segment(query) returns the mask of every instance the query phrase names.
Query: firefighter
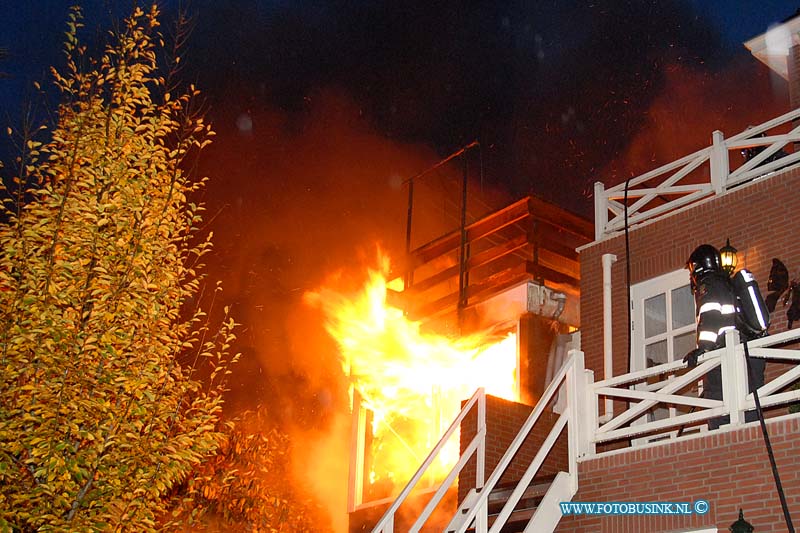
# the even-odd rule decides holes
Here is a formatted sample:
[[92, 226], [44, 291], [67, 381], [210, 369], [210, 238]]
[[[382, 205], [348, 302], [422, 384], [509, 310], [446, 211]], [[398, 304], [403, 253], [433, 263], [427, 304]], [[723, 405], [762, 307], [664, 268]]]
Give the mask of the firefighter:
[[725, 331], [735, 329], [735, 297], [727, 273], [722, 269], [720, 252], [711, 245], [703, 244], [694, 250], [687, 261], [686, 267], [690, 273], [691, 288], [695, 297], [697, 321], [697, 348], [688, 353], [684, 359], [690, 367], [696, 366], [698, 357], [704, 353], [724, 346]]
[[[728, 275], [722, 268], [720, 253], [714, 246], [704, 244], [693, 250], [685, 267], [690, 271], [691, 286], [695, 299], [697, 319], [697, 348], [689, 352], [683, 359], [690, 368], [696, 366], [698, 357], [704, 353], [725, 346], [725, 332], [737, 328], [737, 302], [736, 293]], [[722, 385], [721, 370], [719, 366], [704, 376], [703, 397], [711, 399], [722, 400]], [[754, 385], [758, 387], [763, 386], [765, 361], [759, 358], [752, 358], [751, 364], [754, 375], [750, 381], [750, 393]], [[709, 429], [715, 429], [729, 420], [727, 416], [709, 420]], [[746, 327], [739, 327], [740, 332], [746, 340], [754, 337]], [[756, 412], [747, 412], [744, 419], [749, 422], [757, 419]]]

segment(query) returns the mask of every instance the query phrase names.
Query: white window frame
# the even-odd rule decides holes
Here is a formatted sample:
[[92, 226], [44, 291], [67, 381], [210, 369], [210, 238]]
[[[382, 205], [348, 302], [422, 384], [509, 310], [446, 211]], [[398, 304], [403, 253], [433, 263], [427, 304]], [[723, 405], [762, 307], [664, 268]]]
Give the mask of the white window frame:
[[[646, 362], [644, 356], [645, 328], [644, 301], [663, 293], [666, 294], [667, 327], [665, 333], [657, 336], [666, 340], [695, 330], [696, 326], [692, 324], [672, 330], [671, 321], [671, 291], [689, 283], [689, 272], [685, 269], [680, 269], [639, 283], [631, 287], [631, 333], [632, 345], [630, 367], [633, 372], [646, 369]], [[671, 362], [686, 354], [672, 354]], [[673, 351], [672, 343], [667, 342], [668, 355]]]
[[[656, 341], [666, 340], [668, 362], [681, 359], [685, 354], [674, 354], [672, 339], [677, 336], [696, 331], [696, 324], [693, 322], [685, 326], [673, 329], [671, 321], [672, 317], [671, 291], [690, 283], [688, 270], [680, 269], [636, 284], [631, 286], [631, 322], [630, 326], [631, 342], [630, 366], [632, 373], [646, 369], [645, 348], [645, 314], [644, 301], [660, 294], [665, 294], [666, 308], [666, 332], [649, 338]], [[678, 432], [674, 430], [666, 433], [650, 435], [633, 441], [633, 445], [638, 445], [676, 437]], [[669, 408], [669, 418], [677, 415], [675, 408]], [[649, 390], [650, 386], [643, 384], [638, 388]], [[647, 422], [644, 418], [633, 424]], [[705, 431], [703, 426], [693, 431]]]

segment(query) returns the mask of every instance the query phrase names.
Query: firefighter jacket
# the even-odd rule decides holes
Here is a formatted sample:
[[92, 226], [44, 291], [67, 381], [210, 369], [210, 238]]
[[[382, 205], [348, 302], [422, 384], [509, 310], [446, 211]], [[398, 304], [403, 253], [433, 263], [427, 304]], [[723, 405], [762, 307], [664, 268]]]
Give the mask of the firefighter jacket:
[[723, 345], [725, 332], [734, 329], [736, 325], [736, 317], [735, 296], [728, 276], [724, 273], [710, 272], [699, 279], [694, 291], [697, 317], [697, 347], [704, 351], [713, 350]]

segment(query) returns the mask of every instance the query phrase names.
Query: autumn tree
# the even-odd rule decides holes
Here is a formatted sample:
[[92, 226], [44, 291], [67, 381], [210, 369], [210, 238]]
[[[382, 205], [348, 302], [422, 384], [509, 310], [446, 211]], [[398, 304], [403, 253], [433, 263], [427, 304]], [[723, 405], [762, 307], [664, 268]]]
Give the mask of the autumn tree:
[[154, 530], [169, 501], [167, 497], [224, 440], [218, 424], [228, 365], [237, 357], [229, 355], [233, 324], [227, 316], [214, 328], [195, 302], [202, 300], [201, 258], [210, 250], [210, 237], [199, 234], [202, 208], [190, 202], [204, 180], [193, 180], [185, 170], [213, 133], [193, 107], [196, 90], [170, 94], [157, 67], [156, 52], [161, 45], [155, 6], [148, 11], [136, 8], [95, 61], [79, 41], [80, 11], [72, 10], [68, 23], [65, 69], [52, 72], [61, 97], [57, 120], [44, 144], [29, 140], [28, 160], [10, 188], [33, 184], [26, 194], [7, 194], [0, 237], [0, 530], [41, 531]]
[[223, 442], [215, 456], [199, 465], [195, 473], [175, 489], [168, 520], [193, 532], [216, 531], [233, 532], [266, 531], [278, 533], [320, 533], [330, 529], [323, 525], [322, 512], [306, 495], [298, 493], [291, 481], [290, 463], [291, 443], [289, 437], [270, 421], [265, 409], [260, 408], [242, 413], [228, 423]]

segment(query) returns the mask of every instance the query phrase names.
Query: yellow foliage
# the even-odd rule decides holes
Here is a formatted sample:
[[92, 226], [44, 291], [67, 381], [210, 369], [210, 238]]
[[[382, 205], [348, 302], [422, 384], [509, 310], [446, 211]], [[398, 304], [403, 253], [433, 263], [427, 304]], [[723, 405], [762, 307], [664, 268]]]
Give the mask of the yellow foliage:
[[227, 422], [228, 428], [216, 456], [199, 465], [195, 473], [185, 485], [176, 490], [173, 500], [173, 507], [165, 516], [166, 526], [183, 525], [193, 532], [214, 531], [248, 532], [255, 531], [275, 531], [289, 533], [323, 533], [329, 530], [324, 524], [323, 515], [311, 500], [293, 490], [285, 454], [289, 453], [290, 443], [287, 435], [276, 429], [268, 420], [262, 408], [254, 412], [246, 412], [235, 420]]
[[[88, 58], [77, 34], [82, 26], [79, 9], [70, 11], [65, 46], [68, 60], [63, 72], [51, 71], [63, 98], [48, 142], [29, 141], [23, 168], [29, 175], [15, 177], [16, 186], [33, 185], [10, 196], [30, 200], [2, 204], [8, 224], [0, 226], [0, 475], [0, 529], [67, 531], [123, 530], [154, 531], [170, 503], [168, 496], [193, 473], [195, 466], [214, 454], [223, 439], [218, 423], [228, 366], [237, 358], [228, 352], [235, 325], [225, 312], [225, 322], [213, 327], [200, 308], [185, 317], [183, 307], [193, 301], [203, 280], [198, 259], [211, 248], [208, 239], [196, 242], [200, 208], [188, 202], [204, 181], [184, 174], [184, 163], [211, 134], [201, 117], [191, 113], [195, 89], [163, 97], [166, 90], [156, 62], [158, 10], [154, 4], [147, 12], [137, 7], [98, 59]], [[214, 381], [203, 383], [196, 376], [195, 362], [214, 367]]]

